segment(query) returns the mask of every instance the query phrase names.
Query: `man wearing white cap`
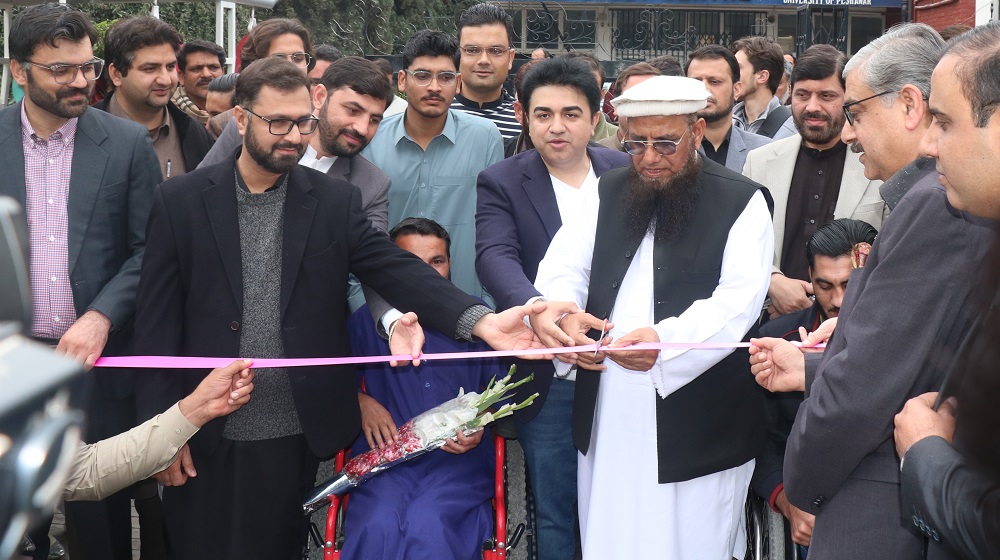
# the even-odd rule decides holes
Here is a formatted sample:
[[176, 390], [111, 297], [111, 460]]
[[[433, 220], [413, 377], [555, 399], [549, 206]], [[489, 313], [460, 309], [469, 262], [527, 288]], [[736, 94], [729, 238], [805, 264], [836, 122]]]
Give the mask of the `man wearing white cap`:
[[[623, 144], [632, 159], [628, 168], [609, 171], [600, 178], [600, 208], [584, 208], [577, 219], [556, 234], [538, 271], [535, 287], [550, 300], [571, 301], [587, 311], [558, 317], [551, 314], [532, 318], [532, 326], [547, 345], [593, 344], [605, 334], [607, 347], [622, 347], [644, 342], [721, 343], [743, 340], [756, 321], [768, 287], [773, 244], [769, 194], [763, 187], [697, 154], [707, 123], [695, 114], [705, 108], [709, 94], [700, 80], [659, 75], [631, 88], [612, 102], [619, 114], [629, 118]], [[764, 441], [765, 403], [748, 377], [744, 354], [724, 348], [582, 353], [565, 358], [588, 370], [578, 373], [573, 418], [574, 442], [578, 449], [578, 481], [581, 530], [585, 558], [742, 558], [745, 547], [741, 519], [754, 456]]]

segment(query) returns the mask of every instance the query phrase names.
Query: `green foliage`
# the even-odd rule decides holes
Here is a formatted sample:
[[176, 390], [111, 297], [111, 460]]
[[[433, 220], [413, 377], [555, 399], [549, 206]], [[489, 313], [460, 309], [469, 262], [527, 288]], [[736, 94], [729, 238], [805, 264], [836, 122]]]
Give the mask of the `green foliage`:
[[[256, 9], [255, 16], [259, 22], [274, 17], [298, 18], [308, 28], [315, 44], [331, 43], [346, 54], [361, 55], [391, 55], [400, 53], [406, 41], [418, 30], [427, 29], [439, 30], [455, 34], [458, 14], [478, 0], [279, 0], [273, 10]], [[160, 18], [171, 24], [185, 40], [200, 39], [215, 40], [215, 2], [164, 2], [159, 5]], [[68, 0], [72, 6], [90, 15], [100, 31], [101, 37], [94, 50], [103, 57], [103, 36], [109, 26], [119, 19], [151, 13], [152, 3], [99, 3], [89, 0]], [[251, 11], [248, 6], [237, 6], [237, 42], [246, 33]]]
[[[159, 11], [161, 19], [174, 27], [185, 40], [198, 39], [215, 40], [215, 4], [211, 2], [171, 2], [160, 4]], [[89, 14], [99, 29], [101, 36], [99, 43], [100, 53], [103, 54], [103, 36], [109, 26], [119, 19], [140, 15], [149, 15], [152, 7], [151, 3], [127, 4], [82, 2], [70, 0], [70, 4], [82, 11]], [[251, 10], [245, 6], [237, 6], [236, 14], [237, 42], [246, 32]], [[269, 10], [257, 10], [257, 19], [265, 19], [271, 16]]]

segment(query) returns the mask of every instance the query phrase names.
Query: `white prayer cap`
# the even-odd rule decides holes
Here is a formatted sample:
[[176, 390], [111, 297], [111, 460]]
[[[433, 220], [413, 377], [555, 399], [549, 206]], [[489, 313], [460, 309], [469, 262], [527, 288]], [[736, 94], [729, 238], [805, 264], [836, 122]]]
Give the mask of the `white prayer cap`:
[[626, 117], [683, 115], [696, 113], [706, 107], [709, 94], [702, 81], [685, 77], [671, 76], [655, 76], [629, 88], [611, 102], [617, 114]]

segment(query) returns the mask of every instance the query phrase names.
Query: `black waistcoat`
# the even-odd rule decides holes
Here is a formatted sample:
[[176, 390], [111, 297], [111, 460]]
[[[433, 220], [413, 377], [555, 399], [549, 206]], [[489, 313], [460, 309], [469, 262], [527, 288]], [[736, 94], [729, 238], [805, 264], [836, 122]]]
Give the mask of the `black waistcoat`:
[[[764, 441], [767, 419], [763, 394], [749, 370], [748, 354], [742, 349], [737, 349], [714, 366], [664, 399], [656, 395], [658, 467], [659, 483], [684, 481], [744, 464], [756, 456]], [[703, 157], [697, 206], [687, 227], [673, 239], [654, 242], [654, 314], [656, 322], [683, 313], [694, 301], [710, 297], [719, 283], [724, 252], [730, 229], [756, 191], [761, 190], [771, 208], [773, 204], [767, 189]], [[618, 290], [641, 240], [627, 240], [620, 226], [622, 200], [626, 182], [625, 169], [611, 170], [601, 177], [599, 189], [601, 201], [591, 273], [587, 311], [600, 318], [608, 317], [618, 296]], [[577, 377], [573, 421], [574, 444], [585, 454], [589, 448], [600, 378], [599, 372], [585, 372]], [[599, 333], [590, 333], [595, 340]]]

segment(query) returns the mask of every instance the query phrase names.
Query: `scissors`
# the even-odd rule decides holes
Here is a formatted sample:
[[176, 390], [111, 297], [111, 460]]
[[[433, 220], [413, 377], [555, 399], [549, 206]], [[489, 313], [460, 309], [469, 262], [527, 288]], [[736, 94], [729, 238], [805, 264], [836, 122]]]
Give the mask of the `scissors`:
[[603, 321], [600, 336], [597, 342], [597, 346], [595, 349], [593, 356], [595, 357], [599, 351], [604, 338], [607, 331], [606, 329], [608, 321], [606, 317]]

